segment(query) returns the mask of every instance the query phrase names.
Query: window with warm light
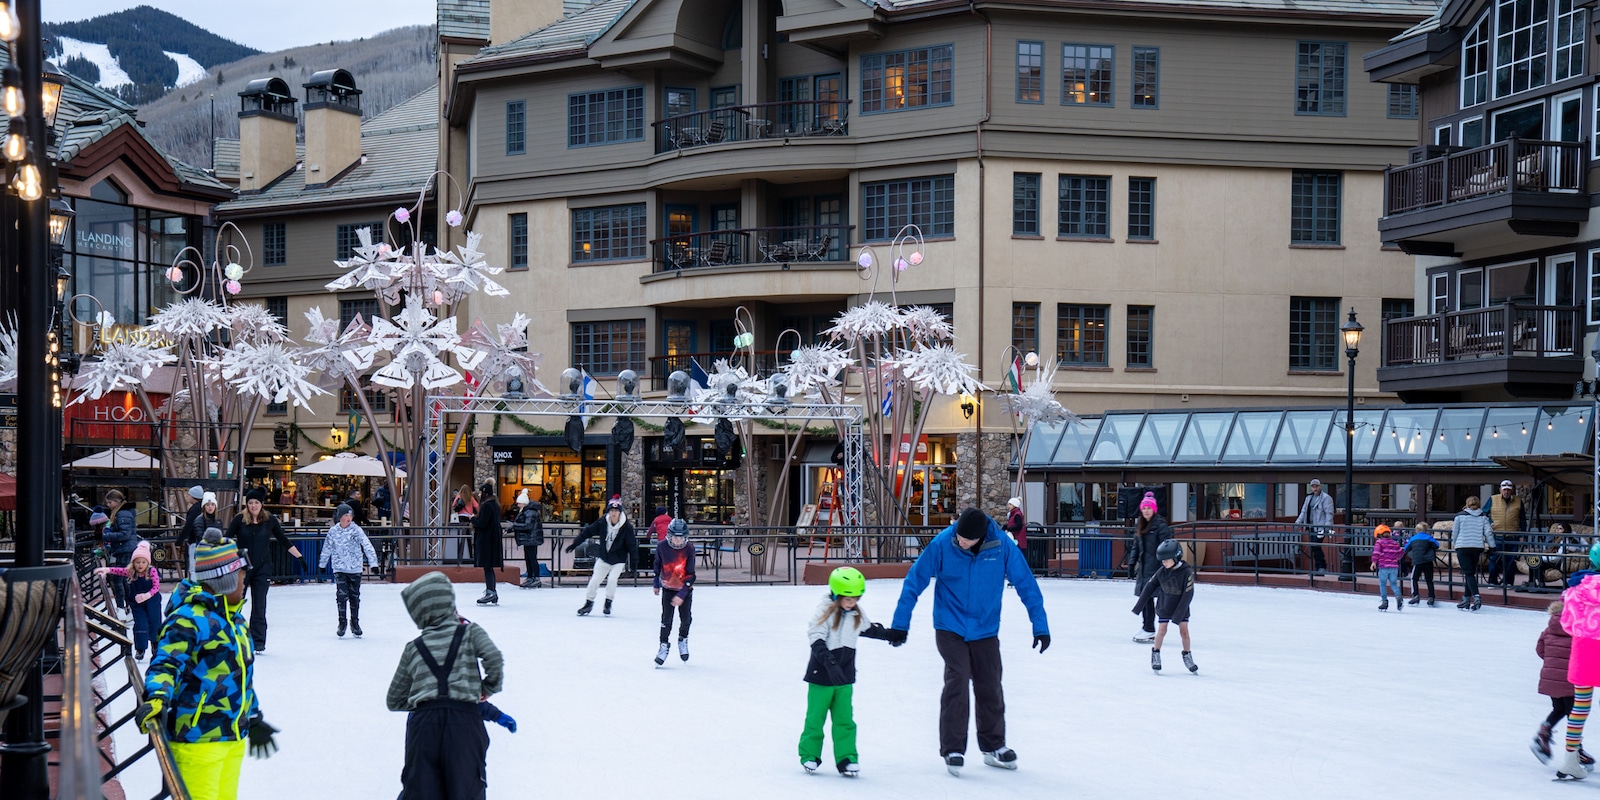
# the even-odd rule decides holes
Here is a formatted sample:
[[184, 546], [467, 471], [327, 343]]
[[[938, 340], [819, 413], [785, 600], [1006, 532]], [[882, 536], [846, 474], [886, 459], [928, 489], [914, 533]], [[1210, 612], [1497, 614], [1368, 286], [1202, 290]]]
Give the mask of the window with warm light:
[[864, 234], [866, 241], [886, 241], [892, 238], [907, 224], [916, 224], [925, 236], [952, 236], [954, 232], [954, 176], [948, 175], [922, 178], [866, 183], [862, 184]]
[[1115, 47], [1107, 45], [1064, 44], [1062, 49], [1063, 67], [1062, 105], [1071, 105], [1114, 106], [1113, 84]]
[[642, 203], [625, 205], [577, 209], [572, 210], [572, 262], [577, 263], [638, 259], [646, 258], [646, 206]]
[[864, 114], [948, 105], [953, 102], [953, 44], [861, 56], [861, 107]]
[[1103, 367], [1108, 365], [1108, 350], [1107, 346], [1109, 305], [1058, 304], [1057, 344], [1057, 361], [1060, 366], [1088, 366]]

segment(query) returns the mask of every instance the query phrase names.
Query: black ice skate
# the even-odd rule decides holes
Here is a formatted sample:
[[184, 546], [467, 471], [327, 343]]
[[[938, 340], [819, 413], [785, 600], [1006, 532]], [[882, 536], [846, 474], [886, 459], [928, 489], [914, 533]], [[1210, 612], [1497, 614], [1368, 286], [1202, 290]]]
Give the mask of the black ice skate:
[[855, 762], [849, 759], [844, 759], [837, 762], [836, 766], [841, 776], [848, 778], [854, 778], [859, 776], [859, 765]]
[[689, 652], [686, 638], [678, 638], [678, 649], [681, 660], [685, 662], [689, 661]]
[[1151, 666], [1152, 670], [1158, 673], [1162, 668], [1161, 656], [1159, 649], [1154, 649], [1153, 647], [1151, 657]]
[[603, 614], [607, 616], [611, 615], [612, 611], [612, 599], [609, 598], [604, 601]]
[[1410, 600], [1408, 601], [1410, 605], [1418, 605], [1421, 599], [1419, 594], [1414, 594]]
[[654, 660], [658, 666], [664, 665], [670, 653], [670, 645], [666, 642], [661, 642]]
[[1008, 747], [1003, 746], [993, 751], [987, 751], [983, 753], [985, 764], [994, 767], [1011, 770], [1017, 769], [1017, 755], [1015, 751]]
[[1481, 610], [1482, 604], [1481, 595], [1473, 595], [1470, 610], [1475, 611]]
[[496, 591], [492, 590], [486, 590], [483, 596], [476, 601], [477, 605], [484, 606], [498, 604], [498, 595]]
[[363, 637], [363, 632], [359, 623], [359, 619], [355, 617], [352, 617], [350, 627], [351, 633], [356, 637]]
[[591, 600], [586, 600], [584, 604], [577, 611], [577, 615], [582, 616], [587, 616], [592, 610], [595, 603]]
[[1549, 764], [1551, 757], [1551, 735], [1552, 727], [1550, 723], [1546, 722], [1540, 724], [1539, 730], [1529, 747], [1541, 764]]
[[1470, 607], [1472, 600], [1471, 596], [1463, 595], [1460, 601], [1456, 604], [1456, 608], [1465, 610]]
[[1389, 602], [1387, 597], [1381, 599], [1380, 605], [1377, 607], [1381, 611], [1387, 611], [1389, 606]]
[[1191, 673], [1197, 674], [1198, 668], [1193, 659], [1191, 652], [1187, 651], [1183, 651], [1181, 655], [1184, 664]]
[[959, 753], [950, 753], [945, 756], [945, 763], [950, 774], [959, 778], [961, 768], [964, 766], [964, 756]]
[[336, 635], [341, 638], [345, 636], [347, 629], [347, 620], [344, 618], [339, 618]]

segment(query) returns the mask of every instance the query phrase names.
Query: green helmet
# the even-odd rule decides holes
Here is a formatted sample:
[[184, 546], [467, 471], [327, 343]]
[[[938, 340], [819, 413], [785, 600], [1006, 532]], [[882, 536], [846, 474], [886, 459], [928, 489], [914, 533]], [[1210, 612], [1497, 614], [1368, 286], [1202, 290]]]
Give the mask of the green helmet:
[[865, 579], [860, 571], [851, 567], [838, 567], [829, 576], [829, 587], [832, 594], [837, 597], [845, 596], [856, 597], [863, 595], [865, 587]]
[[1600, 569], [1600, 541], [1597, 541], [1589, 550], [1589, 558], [1591, 563], [1596, 569]]

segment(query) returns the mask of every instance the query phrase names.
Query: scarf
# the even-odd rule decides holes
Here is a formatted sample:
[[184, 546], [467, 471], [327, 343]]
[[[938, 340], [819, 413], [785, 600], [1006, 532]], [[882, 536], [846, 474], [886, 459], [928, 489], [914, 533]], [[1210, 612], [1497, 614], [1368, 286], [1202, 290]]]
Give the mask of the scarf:
[[607, 533], [605, 543], [605, 549], [609, 553], [621, 528], [627, 521], [625, 512], [619, 512], [619, 520], [614, 526], [609, 519], [609, 513], [606, 517]]

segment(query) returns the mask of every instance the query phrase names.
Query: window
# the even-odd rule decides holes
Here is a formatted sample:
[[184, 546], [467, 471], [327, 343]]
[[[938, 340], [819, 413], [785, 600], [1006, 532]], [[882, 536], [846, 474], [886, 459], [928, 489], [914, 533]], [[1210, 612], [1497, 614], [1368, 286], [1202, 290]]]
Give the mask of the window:
[[645, 349], [645, 329], [643, 319], [578, 323], [572, 324], [572, 344], [573, 364], [593, 375], [614, 375], [628, 368], [642, 373], [646, 368]]
[[264, 299], [264, 306], [266, 311], [281, 324], [288, 326], [288, 300], [286, 296], [272, 296]]
[[1342, 173], [1316, 171], [1294, 170], [1292, 180], [1291, 223], [1291, 242], [1295, 244], [1338, 244], [1340, 240], [1340, 208]]
[[735, 84], [734, 86], [712, 87], [710, 96], [711, 108], [723, 108], [736, 106], [740, 104], [741, 87]]
[[508, 215], [508, 234], [509, 248], [508, 269], [527, 269], [529, 265], [528, 256], [528, 219], [526, 213], [515, 213]]
[[1060, 366], [1107, 366], [1107, 323], [1110, 306], [1094, 305], [1060, 304], [1058, 308], [1057, 347], [1057, 361]]
[[1135, 47], [1133, 49], [1132, 108], [1154, 109], [1159, 107], [1159, 57], [1160, 51], [1158, 47]]
[[1063, 44], [1063, 72], [1062, 105], [1085, 105], [1114, 106], [1113, 79], [1114, 48], [1110, 46], [1075, 44]]
[[697, 104], [696, 90], [691, 88], [685, 88], [667, 87], [665, 91], [665, 97], [664, 108], [666, 117], [673, 117], [690, 114], [696, 110]]
[[263, 265], [268, 266], [281, 266], [287, 263], [286, 229], [286, 222], [269, 222], [263, 224]]
[[379, 315], [379, 304], [376, 298], [340, 300], [340, 328], [341, 332], [346, 328], [359, 316], [365, 324], [370, 325], [372, 320]]
[[955, 323], [953, 311], [953, 303], [926, 303], [925, 306], [940, 314], [953, 326]]
[[1387, 117], [1393, 119], [1417, 119], [1419, 114], [1418, 93], [1418, 87], [1413, 84], [1388, 84], [1388, 94]]
[[368, 223], [344, 224], [337, 225], [336, 238], [336, 260], [347, 260], [355, 256], [355, 248], [360, 245], [358, 230], [364, 228], [369, 229], [371, 233], [371, 240], [374, 244], [382, 242], [384, 237], [384, 222], [372, 222]]
[[572, 260], [576, 263], [582, 262], [639, 259], [646, 257], [646, 206], [642, 203], [626, 205], [572, 210]]
[[643, 140], [644, 133], [644, 91], [642, 86], [574, 94], [569, 96], [568, 147], [577, 147]]
[[1040, 173], [1014, 173], [1013, 220], [1013, 235], [1036, 236], [1040, 234], [1039, 219], [1039, 196], [1041, 177]]
[[1554, 60], [1554, 80], [1558, 81], [1584, 74], [1584, 69], [1587, 22], [1587, 10], [1575, 7], [1574, 0], [1555, 0], [1556, 14]]
[[1292, 297], [1290, 311], [1289, 368], [1294, 371], [1337, 371], [1337, 342], [1339, 337], [1337, 327], [1339, 298]]
[[519, 155], [525, 153], [525, 100], [506, 102], [506, 117], [505, 138], [507, 155]]
[[1058, 198], [1058, 237], [1109, 238], [1109, 176], [1062, 175], [1059, 179]]
[[1486, 102], [1488, 98], [1488, 83], [1490, 67], [1489, 16], [1486, 12], [1463, 38], [1461, 65], [1461, 107], [1466, 108]]
[[891, 240], [906, 224], [917, 224], [925, 236], [952, 236], [954, 232], [954, 183], [952, 175], [930, 177], [862, 184], [865, 239], [869, 241]]
[[1154, 368], [1153, 359], [1153, 306], [1136, 306], [1130, 305], [1127, 309], [1127, 341], [1126, 368]]
[[1381, 301], [1381, 321], [1387, 322], [1392, 319], [1406, 318], [1414, 316], [1414, 301], [1410, 298], [1386, 298]]
[[1038, 320], [1040, 308], [1040, 303], [1013, 303], [1012, 345], [1020, 355], [1038, 351]]
[[[385, 389], [379, 388], [364, 390], [364, 393], [373, 413], [388, 411], [389, 394]], [[340, 413], [361, 412], [362, 408], [357, 393], [346, 384], [340, 391]]]
[[1155, 236], [1154, 224], [1155, 210], [1155, 194], [1156, 178], [1130, 177], [1128, 181], [1128, 219], [1127, 238], [1131, 240], [1153, 240]]
[[864, 114], [952, 104], [953, 44], [861, 56], [861, 107]]
[[1479, 117], [1464, 121], [1460, 123], [1460, 146], [1470, 149], [1484, 145], [1484, 120]]
[[1590, 250], [1589, 255], [1588, 288], [1588, 325], [1600, 324], [1600, 250]]
[[1296, 69], [1296, 114], [1342, 116], [1346, 114], [1346, 62], [1347, 44], [1340, 42], [1302, 42], [1298, 43]]
[[1549, 0], [1496, 0], [1494, 82], [1494, 97], [1502, 97], [1546, 84], [1549, 38]]
[[1017, 74], [1016, 101], [1023, 103], [1042, 103], [1042, 92], [1043, 42], [1031, 41], [1018, 41], [1017, 46]]

